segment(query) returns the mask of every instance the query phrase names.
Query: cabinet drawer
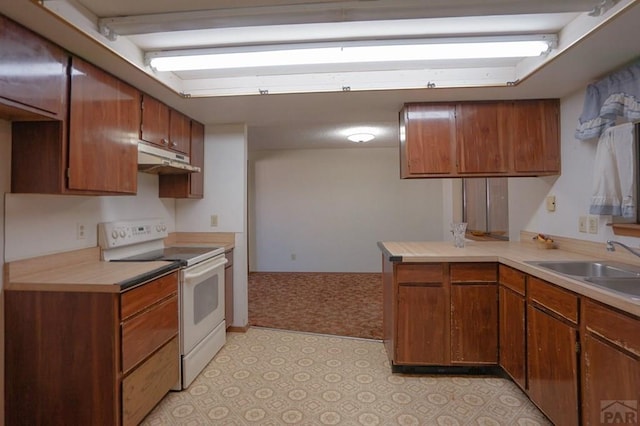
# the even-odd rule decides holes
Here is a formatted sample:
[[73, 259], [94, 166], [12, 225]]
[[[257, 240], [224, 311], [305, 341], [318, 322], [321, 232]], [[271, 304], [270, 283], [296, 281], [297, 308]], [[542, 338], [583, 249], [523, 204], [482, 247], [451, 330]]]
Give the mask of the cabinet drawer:
[[439, 263], [434, 264], [401, 264], [397, 266], [396, 274], [398, 283], [411, 284], [416, 284], [433, 283], [442, 284], [444, 278], [443, 265]]
[[587, 330], [602, 337], [610, 342], [635, 354], [640, 356], [640, 319], [635, 318], [616, 311], [587, 299], [585, 299], [584, 312], [584, 320]]
[[178, 333], [178, 301], [177, 294], [126, 322], [122, 323], [122, 369], [125, 373], [173, 337]]
[[177, 292], [178, 278], [178, 272], [174, 272], [126, 292], [121, 295], [121, 319], [124, 320], [133, 315], [145, 309], [151, 305]]
[[144, 418], [178, 381], [179, 377], [179, 351], [178, 338], [175, 337], [123, 380], [122, 387], [123, 415], [123, 425], [138, 425]]
[[484, 283], [488, 282], [495, 283], [497, 280], [497, 265], [494, 263], [454, 263], [450, 265], [450, 277], [452, 283], [463, 283], [467, 282], [472, 283]]
[[525, 274], [522, 272], [507, 266], [499, 265], [499, 283], [507, 287], [519, 294], [523, 296], [525, 295]]
[[528, 290], [529, 300], [534, 302], [563, 317], [574, 323], [577, 323], [578, 317], [578, 297], [572, 293], [537, 278], [529, 276]]

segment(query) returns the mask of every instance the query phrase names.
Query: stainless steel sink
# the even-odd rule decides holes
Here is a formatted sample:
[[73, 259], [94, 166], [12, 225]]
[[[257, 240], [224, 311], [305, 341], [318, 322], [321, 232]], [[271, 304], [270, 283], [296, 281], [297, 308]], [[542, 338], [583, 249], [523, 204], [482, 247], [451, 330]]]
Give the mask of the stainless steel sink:
[[640, 268], [634, 268], [630, 266], [615, 264], [610, 262], [598, 261], [540, 261], [536, 262], [526, 262], [542, 268], [548, 269], [561, 274], [577, 277], [605, 277], [620, 278], [629, 277], [631, 278], [636, 277], [640, 278]]
[[632, 265], [625, 265], [607, 261], [532, 261], [526, 263], [558, 273], [584, 282], [598, 287], [607, 289], [630, 297], [640, 301], [640, 268]]
[[635, 299], [640, 299], [640, 278], [621, 278], [599, 277], [588, 277], [584, 280], [597, 286], [618, 292], [627, 295], [631, 295]]

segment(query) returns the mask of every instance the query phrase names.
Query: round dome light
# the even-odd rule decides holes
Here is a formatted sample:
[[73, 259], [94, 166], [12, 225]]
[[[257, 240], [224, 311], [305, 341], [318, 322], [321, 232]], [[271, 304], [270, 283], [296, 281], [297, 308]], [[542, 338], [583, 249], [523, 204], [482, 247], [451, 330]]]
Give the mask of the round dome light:
[[347, 136], [347, 139], [353, 142], [360, 143], [365, 143], [370, 141], [374, 139], [375, 137], [376, 136], [370, 133], [356, 133]]

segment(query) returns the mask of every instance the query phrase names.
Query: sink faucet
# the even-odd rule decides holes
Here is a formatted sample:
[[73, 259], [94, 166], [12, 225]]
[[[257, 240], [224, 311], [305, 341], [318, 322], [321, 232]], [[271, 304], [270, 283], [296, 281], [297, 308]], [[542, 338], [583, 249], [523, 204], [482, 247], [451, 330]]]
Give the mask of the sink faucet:
[[620, 242], [611, 240], [607, 240], [606, 245], [606, 250], [611, 252], [615, 251], [615, 249], [614, 245], [618, 245], [624, 248], [636, 256], [640, 257], [640, 251], [638, 251]]

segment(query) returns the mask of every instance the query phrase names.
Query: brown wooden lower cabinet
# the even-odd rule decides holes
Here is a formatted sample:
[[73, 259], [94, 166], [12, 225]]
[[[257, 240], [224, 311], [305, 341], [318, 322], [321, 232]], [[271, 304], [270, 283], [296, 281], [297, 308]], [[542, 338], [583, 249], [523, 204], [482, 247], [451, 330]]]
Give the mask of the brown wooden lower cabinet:
[[526, 275], [522, 272], [504, 265], [499, 265], [499, 363], [503, 370], [523, 389], [527, 388], [526, 377], [526, 302], [525, 298], [526, 290]]
[[579, 425], [578, 402], [578, 356], [576, 352], [578, 337], [578, 331], [575, 326], [569, 324], [541, 310], [537, 307], [529, 305], [527, 309], [527, 360], [528, 394], [531, 399], [555, 425]]
[[640, 424], [637, 411], [640, 401], [640, 318], [608, 306], [503, 264], [473, 262], [447, 263], [402, 263], [383, 258], [383, 301], [384, 343], [393, 367], [410, 366], [442, 367], [495, 365], [497, 352], [500, 367], [514, 380], [544, 414], [556, 425]]
[[504, 286], [500, 286], [499, 293], [499, 308], [500, 312], [499, 329], [499, 339], [500, 343], [499, 352], [500, 365], [504, 370], [522, 389], [526, 389], [526, 334], [525, 311], [526, 303], [523, 296]]
[[477, 263], [453, 263], [449, 265], [449, 277], [451, 285], [451, 295], [450, 299], [451, 319], [450, 337], [451, 343], [451, 363], [455, 365], [482, 365], [486, 364], [495, 365], [498, 360], [498, 318], [497, 263]]
[[441, 284], [434, 283], [430, 284], [424, 283], [422, 284], [404, 284], [399, 286], [398, 293], [397, 344], [395, 362], [402, 365], [444, 365], [448, 363], [448, 347], [445, 334], [448, 334], [446, 324], [448, 302], [446, 296], [445, 290]]
[[462, 263], [458, 264], [440, 263], [404, 263], [394, 264], [386, 262], [384, 268], [384, 302], [385, 342], [391, 362], [396, 366], [480, 366], [497, 364], [498, 333], [497, 263]]
[[582, 396], [583, 424], [588, 425], [615, 424], [640, 424], [637, 408], [640, 404], [640, 333], [640, 319], [623, 313], [587, 299], [583, 306], [583, 317], [584, 323], [582, 339], [583, 352], [582, 361]]
[[176, 271], [122, 293], [40, 291], [5, 291], [5, 425], [118, 425], [138, 424], [144, 417], [177, 382], [179, 365], [177, 292], [178, 280]]

